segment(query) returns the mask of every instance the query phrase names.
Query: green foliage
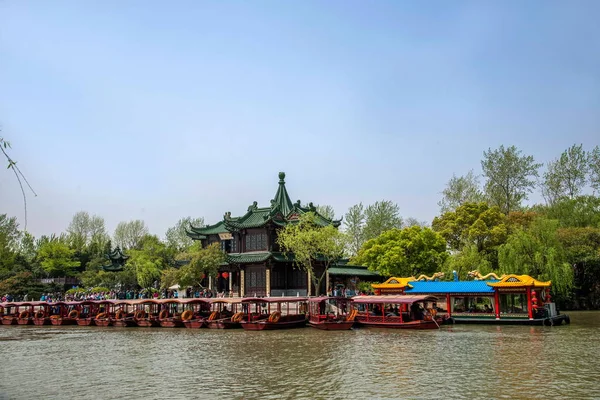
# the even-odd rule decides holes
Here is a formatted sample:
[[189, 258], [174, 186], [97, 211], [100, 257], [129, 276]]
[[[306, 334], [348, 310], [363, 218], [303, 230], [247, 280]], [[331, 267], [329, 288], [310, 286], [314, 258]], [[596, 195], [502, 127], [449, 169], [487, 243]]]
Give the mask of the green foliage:
[[409, 228], [388, 230], [376, 238], [367, 241], [352, 262], [367, 266], [372, 270], [376, 271], [385, 276], [411, 276], [424, 273], [429, 274], [437, 271], [443, 266], [448, 255], [444, 238], [439, 234], [431, 229], [418, 226], [414, 226]]
[[28, 272], [19, 272], [14, 275], [0, 282], [0, 293], [4, 294], [5, 293], [11, 294], [15, 296], [21, 296], [28, 295], [29, 300], [36, 300], [45, 292], [49, 289], [48, 285], [42, 284], [35, 280], [32, 273]]
[[479, 179], [471, 169], [467, 174], [467, 175], [458, 177], [455, 175], [450, 179], [442, 193], [443, 197], [441, 201], [438, 204], [442, 213], [450, 212], [455, 210], [460, 206], [468, 202], [471, 203], [477, 203], [484, 200], [484, 196], [480, 188]]
[[507, 214], [511, 211], [519, 209], [522, 201], [528, 199], [528, 193], [531, 193], [536, 183], [534, 178], [538, 176], [538, 170], [541, 164], [535, 162], [533, 156], [522, 155], [522, 151], [518, 150], [515, 146], [507, 147], [501, 146], [496, 150], [492, 150], [484, 151], [484, 158], [481, 162], [483, 173], [487, 180], [485, 186], [486, 196], [490, 201], [492, 205], [498, 206], [503, 213]]
[[317, 205], [316, 208], [317, 213], [318, 213], [322, 216], [332, 221], [335, 217], [335, 213], [334, 208], [330, 205]]
[[573, 199], [564, 198], [552, 204], [544, 206], [540, 205], [531, 208], [536, 212], [544, 216], [549, 219], [555, 219], [559, 221], [561, 227], [585, 227], [587, 226], [600, 227], [600, 198], [593, 196], [580, 196]]
[[461, 250], [468, 245], [474, 245], [477, 251], [489, 253], [506, 240], [507, 234], [506, 217], [497, 206], [491, 207], [486, 203], [480, 203], [466, 203], [458, 207], [455, 211], [446, 213], [440, 217], [435, 217], [432, 224], [433, 229], [441, 235], [447, 242], [449, 247], [454, 250]]
[[54, 239], [43, 242], [40, 246], [37, 253], [37, 257], [43, 270], [51, 277], [68, 276], [72, 276], [74, 273], [74, 269], [80, 265], [80, 261], [75, 259], [75, 250], [69, 248], [64, 238], [52, 238]]
[[158, 281], [161, 275], [161, 271], [169, 265], [173, 259], [173, 250], [169, 248], [155, 236], [150, 235], [146, 235], [139, 239], [137, 244], [138, 250], [129, 250], [130, 256], [125, 264], [134, 270], [137, 282], [142, 288], [149, 288], [153, 286], [156, 281]]
[[349, 208], [348, 212], [345, 215], [344, 219], [345, 231], [348, 236], [348, 251], [352, 257], [356, 255], [364, 243], [365, 242], [364, 235], [364, 226], [366, 217], [365, 214], [363, 204], [359, 203]]
[[180, 270], [179, 270], [175, 268], [168, 268], [164, 270], [163, 269], [161, 276], [161, 288], [163, 289], [167, 289], [172, 286], [175, 285], [179, 282], [180, 276]]
[[600, 146], [596, 146], [589, 154], [588, 163], [589, 161], [589, 176], [590, 186], [596, 191], [600, 191]]
[[148, 233], [148, 229], [143, 220], [134, 220], [127, 222], [120, 222], [117, 226], [114, 233], [114, 243], [122, 249], [124, 250], [131, 249], [139, 250], [142, 245], [142, 240]]
[[365, 223], [363, 233], [364, 240], [374, 239], [384, 232], [391, 229], [398, 229], [402, 227], [402, 219], [399, 213], [399, 209], [398, 205], [390, 201], [383, 200], [368, 206], [365, 210]]
[[189, 230], [191, 225], [197, 228], [205, 226], [204, 218], [197, 218], [193, 219], [190, 217], [186, 217], [179, 220], [176, 225], [170, 228], [166, 232], [166, 241], [168, 246], [174, 248], [178, 252], [182, 252], [189, 248], [194, 242], [185, 232]]
[[572, 199], [580, 194], [586, 183], [589, 164], [589, 158], [587, 152], [583, 149], [582, 145], [573, 145], [561, 154], [560, 158], [550, 162], [544, 175], [543, 191], [546, 198], [551, 203], [562, 197], [568, 197]]
[[180, 253], [176, 258], [180, 260], [190, 261], [181, 268], [177, 277], [181, 286], [190, 286], [199, 287], [205, 276], [215, 276], [220, 266], [225, 260], [225, 255], [220, 248], [219, 243], [214, 243], [203, 249], [200, 242], [196, 242], [185, 252]]
[[552, 280], [554, 290], [562, 295], [568, 295], [573, 283], [573, 268], [567, 261], [563, 247], [558, 238], [557, 231], [559, 225], [558, 221], [538, 217], [527, 229], [515, 231], [509, 238], [506, 243], [499, 248], [499, 259], [500, 273], [526, 274], [543, 281]]
[[[317, 225], [315, 221], [315, 214], [311, 212], [302, 215], [297, 223], [288, 225], [278, 233], [278, 243], [284, 252], [293, 254], [294, 263], [300, 268], [310, 274], [311, 279], [316, 291], [315, 295], [319, 295], [321, 283], [326, 274], [327, 269], [334, 263], [340, 260], [343, 256], [348, 243], [347, 236], [331, 225], [322, 226]], [[317, 263], [324, 267], [322, 274], [318, 277], [315, 272], [315, 267]]]
[[458, 273], [459, 279], [466, 280], [469, 271], [477, 270], [484, 275], [492, 271], [492, 263], [489, 256], [483, 253], [478, 251], [477, 246], [473, 244], [468, 244], [463, 247], [461, 251], [452, 253], [448, 258], [442, 270], [444, 272], [446, 277], [452, 277], [453, 270]]

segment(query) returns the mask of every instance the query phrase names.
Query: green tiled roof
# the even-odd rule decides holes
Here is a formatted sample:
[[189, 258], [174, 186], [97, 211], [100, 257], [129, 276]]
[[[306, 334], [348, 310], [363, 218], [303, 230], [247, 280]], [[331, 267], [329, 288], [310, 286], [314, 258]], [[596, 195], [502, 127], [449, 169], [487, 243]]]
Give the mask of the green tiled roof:
[[237, 264], [263, 262], [271, 257], [271, 252], [252, 252], [248, 253], [230, 253], [226, 255], [226, 259], [228, 263], [233, 264]]
[[359, 266], [346, 265], [340, 266], [333, 266], [329, 268], [329, 274], [332, 275], [352, 276], [369, 277], [377, 277], [381, 276], [378, 273], [368, 270], [367, 267]]
[[204, 227], [198, 227], [190, 226], [190, 230], [186, 232], [191, 239], [203, 239], [208, 235], [238, 231], [242, 229], [261, 227], [270, 222], [279, 226], [284, 226], [289, 223], [294, 223], [303, 214], [310, 212], [316, 213], [316, 223], [322, 226], [332, 225], [336, 227], [340, 226], [342, 220], [330, 220], [318, 213], [312, 203], [303, 207], [299, 200], [295, 203], [292, 202], [285, 186], [285, 173], [279, 172], [279, 185], [276, 194], [269, 207], [263, 207], [259, 208], [256, 201], [249, 207], [246, 214], [240, 217], [232, 217], [230, 212], [226, 213], [223, 220], [216, 224]]

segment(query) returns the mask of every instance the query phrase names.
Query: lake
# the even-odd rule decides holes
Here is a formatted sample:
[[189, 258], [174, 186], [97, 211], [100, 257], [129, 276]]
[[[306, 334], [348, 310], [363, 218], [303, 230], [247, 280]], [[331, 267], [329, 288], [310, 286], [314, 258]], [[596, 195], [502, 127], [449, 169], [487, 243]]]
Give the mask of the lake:
[[331, 332], [309, 328], [284, 331], [263, 331], [149, 328], [0, 326], [0, 399], [111, 399], [134, 398], [156, 399], [203, 398], [262, 399], [305, 399], [492, 398], [600, 398], [600, 312], [569, 312], [572, 325], [555, 327], [455, 325], [429, 331], [366, 329]]

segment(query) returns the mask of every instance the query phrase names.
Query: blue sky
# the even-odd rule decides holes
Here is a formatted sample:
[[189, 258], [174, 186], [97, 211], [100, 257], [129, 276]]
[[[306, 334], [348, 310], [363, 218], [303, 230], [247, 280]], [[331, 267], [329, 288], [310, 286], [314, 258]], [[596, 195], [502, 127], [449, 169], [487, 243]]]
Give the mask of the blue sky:
[[[550, 161], [575, 142], [589, 149], [600, 143], [600, 1], [532, 1], [484, 2], [322, 1], [189, 2], [126, 1], [81, 2], [0, 1], [0, 121], [3, 136], [13, 143], [12, 154], [40, 196], [29, 198], [29, 230], [36, 235], [64, 231], [74, 213], [82, 209], [104, 217], [111, 234], [119, 220], [143, 219], [160, 236], [182, 216], [204, 216], [209, 224], [220, 220], [227, 210], [238, 216], [254, 201], [267, 206], [277, 187], [277, 173], [284, 170], [291, 199], [332, 205], [339, 217], [358, 201], [367, 204], [386, 198], [399, 204], [403, 216], [430, 221], [437, 213], [440, 193], [453, 173], [479, 172], [483, 150], [513, 144], [542, 162]], [[16, 215], [23, 224], [22, 198], [15, 178], [7, 171], [0, 173], [0, 212]]]

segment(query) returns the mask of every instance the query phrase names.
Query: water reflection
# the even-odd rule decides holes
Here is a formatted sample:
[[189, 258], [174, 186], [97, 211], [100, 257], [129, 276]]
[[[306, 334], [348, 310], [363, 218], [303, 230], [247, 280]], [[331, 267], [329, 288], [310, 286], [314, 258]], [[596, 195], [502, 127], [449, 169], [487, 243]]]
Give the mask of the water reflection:
[[101, 398], [105, 399], [138, 398], [319, 398], [343, 399], [354, 398], [522, 398], [545, 397], [600, 398], [600, 350], [596, 339], [600, 325], [600, 312], [571, 313], [572, 325], [563, 327], [463, 326], [444, 327], [438, 331], [399, 331], [372, 329], [332, 332], [309, 329], [259, 332], [173, 329], [121, 329], [115, 328], [10, 326], [0, 327], [0, 378], [0, 392], [17, 399], [44, 398]]

